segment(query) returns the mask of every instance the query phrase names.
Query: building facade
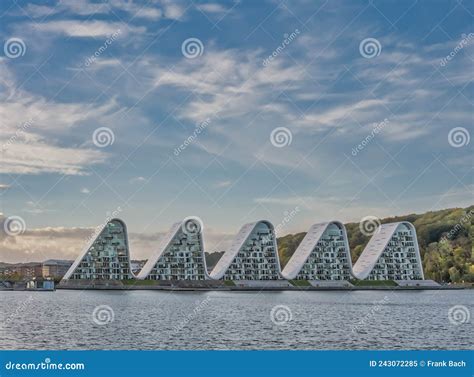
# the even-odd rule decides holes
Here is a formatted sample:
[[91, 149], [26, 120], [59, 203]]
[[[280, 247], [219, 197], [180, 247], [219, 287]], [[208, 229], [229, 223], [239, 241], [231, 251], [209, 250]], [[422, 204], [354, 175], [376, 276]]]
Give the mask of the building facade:
[[72, 261], [62, 260], [50, 259], [42, 263], [42, 278], [62, 278], [67, 272], [72, 265]]
[[339, 222], [334, 221], [325, 223], [316, 224], [311, 227], [283, 270], [282, 275], [285, 279], [292, 280], [349, 280], [351, 277], [351, 259], [346, 230], [343, 224]]
[[126, 227], [124, 222], [118, 219], [112, 219], [101, 228], [98, 236], [90, 241], [82, 253], [71, 266], [63, 278], [67, 280], [126, 280], [134, 278], [130, 270], [129, 248]]
[[233, 280], [276, 280], [281, 279], [280, 274], [280, 266], [275, 235], [273, 225], [267, 221], [260, 221], [244, 225], [234, 239], [229, 250], [225, 252], [210, 274], [210, 277], [214, 279]]
[[424, 280], [424, 276], [415, 228], [410, 222], [399, 222], [397, 223], [382, 224], [372, 237], [357, 261], [353, 268], [353, 274], [357, 279], [376, 280]]
[[157, 280], [204, 280], [208, 279], [202, 239], [201, 226], [189, 227], [186, 221], [175, 223], [161, 241], [155, 253], [145, 264], [137, 276], [138, 279]]

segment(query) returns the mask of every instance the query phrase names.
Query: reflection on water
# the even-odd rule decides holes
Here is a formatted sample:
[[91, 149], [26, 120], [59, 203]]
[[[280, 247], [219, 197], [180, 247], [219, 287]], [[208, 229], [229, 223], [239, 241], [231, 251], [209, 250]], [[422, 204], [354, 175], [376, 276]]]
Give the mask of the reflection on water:
[[420, 291], [395, 293], [387, 291], [327, 292], [183, 292], [149, 291], [73, 291], [59, 290], [55, 292], [0, 292], [0, 349], [7, 349], [468, 349], [472, 348], [472, 321], [457, 325], [448, 320], [449, 309], [456, 305], [463, 305], [472, 313], [473, 291]]

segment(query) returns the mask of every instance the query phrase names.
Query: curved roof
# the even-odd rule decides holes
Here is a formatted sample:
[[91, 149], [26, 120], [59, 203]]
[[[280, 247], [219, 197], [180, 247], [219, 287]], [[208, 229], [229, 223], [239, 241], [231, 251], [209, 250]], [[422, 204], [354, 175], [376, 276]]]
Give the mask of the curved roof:
[[415, 240], [414, 244], [415, 246], [415, 251], [419, 266], [422, 278], [424, 278], [420, 255], [415, 228], [410, 222], [397, 222], [395, 223], [389, 223], [380, 225], [376, 232], [369, 241], [362, 253], [353, 267], [353, 275], [358, 279], [362, 280], [368, 277], [393, 235], [400, 226], [405, 226], [412, 232]]
[[98, 235], [93, 238], [91, 237], [83, 250], [70, 267], [62, 279], [68, 280], [74, 272], [96, 240], [100, 237], [103, 231], [107, 225], [113, 222], [118, 222], [123, 227], [124, 233], [124, 240], [126, 247], [126, 251], [128, 259], [128, 262], [130, 270], [130, 274], [133, 276], [132, 271], [131, 273], [129, 245], [128, 241], [127, 228], [125, 222], [118, 218], [114, 218], [99, 226], [94, 233]]
[[[209, 275], [211, 278], [216, 280], [222, 278], [242, 247], [250, 236], [256, 227], [261, 224], [265, 224], [270, 230], [275, 231], [272, 223], [265, 220], [261, 220], [256, 222], [248, 223], [242, 226], [240, 230], [234, 238], [230, 247], [219, 260], [218, 262]], [[272, 237], [277, 261], [277, 265], [280, 272], [280, 265], [277, 246], [276, 239], [275, 237]]]
[[[329, 226], [333, 224], [343, 231], [343, 235], [348, 261], [352, 261], [351, 260], [347, 235], [345, 227], [340, 221], [331, 221], [312, 225], [283, 270], [282, 275], [285, 279], [290, 280], [294, 279], [298, 274], [310, 256], [315, 247]], [[351, 263], [349, 262], [349, 268], [351, 269]]]
[[[182, 221], [173, 224], [169, 230], [162, 238], [157, 248], [151, 257], [147, 261], [141, 270], [135, 278], [142, 280], [146, 278], [151, 272], [157, 263], [164, 254], [168, 247], [176, 236], [180, 231], [184, 222]], [[207, 270], [203, 244], [202, 237], [200, 237], [201, 245], [201, 250], [203, 259], [204, 267], [204, 271], [207, 277]]]

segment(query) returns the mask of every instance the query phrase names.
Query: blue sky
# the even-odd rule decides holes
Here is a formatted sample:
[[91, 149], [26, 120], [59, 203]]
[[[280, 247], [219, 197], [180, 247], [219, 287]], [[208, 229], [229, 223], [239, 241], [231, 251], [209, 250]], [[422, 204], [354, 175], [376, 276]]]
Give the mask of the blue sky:
[[[0, 6], [0, 31], [3, 47], [0, 58], [0, 104], [2, 156], [0, 188], [3, 217], [19, 216], [26, 222], [26, 232], [20, 237], [3, 237], [4, 260], [40, 260], [44, 257], [75, 257], [87, 229], [96, 226], [114, 211], [128, 223], [135, 257], [147, 256], [160, 234], [174, 222], [192, 214], [203, 219], [209, 250], [222, 249], [244, 222], [264, 219], [283, 225], [280, 235], [307, 230], [312, 223], [329, 220], [358, 221], [366, 215], [381, 217], [472, 204], [473, 174], [472, 143], [467, 143], [472, 128], [474, 36], [474, 3], [466, 1], [237, 1], [219, 2], [139, 1], [112, 0], [101, 4], [90, 0], [34, 1], [1, 1]], [[94, 143], [93, 132], [104, 127], [114, 143], [101, 147]], [[271, 139], [272, 131], [280, 127], [292, 143], [275, 146]], [[296, 215], [286, 222], [285, 216], [296, 209]], [[196, 44], [183, 52], [191, 37]], [[176, 153], [176, 149], [191, 137], [190, 142]]]

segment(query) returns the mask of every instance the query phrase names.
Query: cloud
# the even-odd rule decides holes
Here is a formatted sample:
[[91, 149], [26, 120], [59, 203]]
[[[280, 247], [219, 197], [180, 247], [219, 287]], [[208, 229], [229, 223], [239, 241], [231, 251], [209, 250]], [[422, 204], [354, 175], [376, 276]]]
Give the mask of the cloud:
[[60, 21], [54, 21], [30, 24], [30, 27], [35, 30], [41, 32], [45, 32], [72, 37], [100, 37], [105, 38], [109, 37], [120, 30], [121, 34], [125, 35], [130, 33], [139, 34], [146, 32], [146, 27], [137, 27], [116, 22], [99, 21], [95, 20], [89, 21], [62, 20]]
[[83, 188], [79, 191], [83, 194], [90, 194], [90, 190], [87, 188]]
[[138, 10], [134, 15], [134, 17], [141, 18], [143, 18], [153, 20], [157, 20], [163, 16], [162, 12], [160, 9], [143, 7]]
[[225, 7], [220, 4], [216, 3], [206, 3], [204, 4], [197, 4], [196, 7], [200, 10], [207, 13], [214, 13], [218, 14], [220, 13], [224, 13], [228, 10]]
[[186, 9], [176, 1], [174, 0], [162, 0], [161, 3], [163, 10], [164, 16], [169, 19], [177, 20], [181, 20], [183, 17], [185, 13]]
[[322, 126], [326, 128], [333, 127], [338, 124], [338, 122], [350, 116], [358, 118], [358, 121], [362, 123], [369, 122], [377, 117], [370, 111], [376, 109], [377, 107], [386, 103], [386, 101], [378, 99], [369, 99], [367, 100], [363, 100], [331, 108], [324, 112], [312, 113], [306, 114], [295, 121], [297, 125], [304, 127], [318, 128]]
[[81, 175], [86, 174], [85, 168], [90, 165], [102, 163], [107, 159], [108, 154], [101, 150], [78, 147], [77, 145], [58, 145], [57, 140], [62, 138], [78, 125], [91, 120], [100, 123], [100, 119], [116, 108], [116, 102], [112, 100], [102, 105], [78, 103], [61, 103], [33, 94], [21, 89], [17, 89], [13, 74], [6, 68], [4, 61], [0, 60], [0, 82], [5, 90], [5, 94], [0, 105], [0, 117], [2, 121], [2, 132], [0, 136], [0, 145], [2, 152], [2, 163], [0, 167], [0, 173], [15, 174], [27, 174], [56, 173], [72, 175]]
[[26, 8], [25, 6], [25, 11], [30, 17], [35, 18], [42, 18], [47, 16], [52, 15], [58, 12], [57, 8], [44, 5], [32, 4], [27, 4]]
[[[262, 110], [273, 111], [273, 108], [267, 107], [268, 98], [276, 89], [303, 83], [304, 77], [302, 70], [297, 67], [285, 67], [281, 64], [277, 63], [269, 67], [262, 67], [260, 52], [253, 52], [233, 50], [215, 50], [210, 46], [206, 46], [206, 51], [198, 62], [189, 62], [185, 60], [175, 65], [172, 71], [160, 68], [155, 71], [156, 78], [155, 83], [156, 87], [171, 86], [198, 94], [181, 112], [181, 117], [198, 122], [219, 112], [219, 118], [233, 118], [253, 112], [257, 112]], [[202, 101], [201, 96], [209, 99]]]
[[69, 175], [82, 175], [86, 174], [85, 167], [94, 164], [102, 163], [106, 160], [107, 155], [100, 151], [88, 149], [76, 148], [71, 147], [65, 148], [53, 145], [49, 145], [45, 139], [37, 137], [27, 142], [13, 144], [3, 152], [2, 161], [0, 168], [0, 173], [9, 174], [29, 174], [52, 173], [57, 173]]
[[154, 7], [139, 3], [126, 0], [110, 0], [105, 3], [92, 2], [88, 0], [62, 0], [57, 2], [54, 6], [49, 6], [33, 4], [29, 4], [24, 8], [30, 18], [41, 18], [52, 15], [61, 13], [84, 16], [104, 15], [119, 11], [125, 12], [130, 16], [134, 18], [141, 18], [153, 20], [157, 20], [162, 17], [163, 11], [158, 7]]

